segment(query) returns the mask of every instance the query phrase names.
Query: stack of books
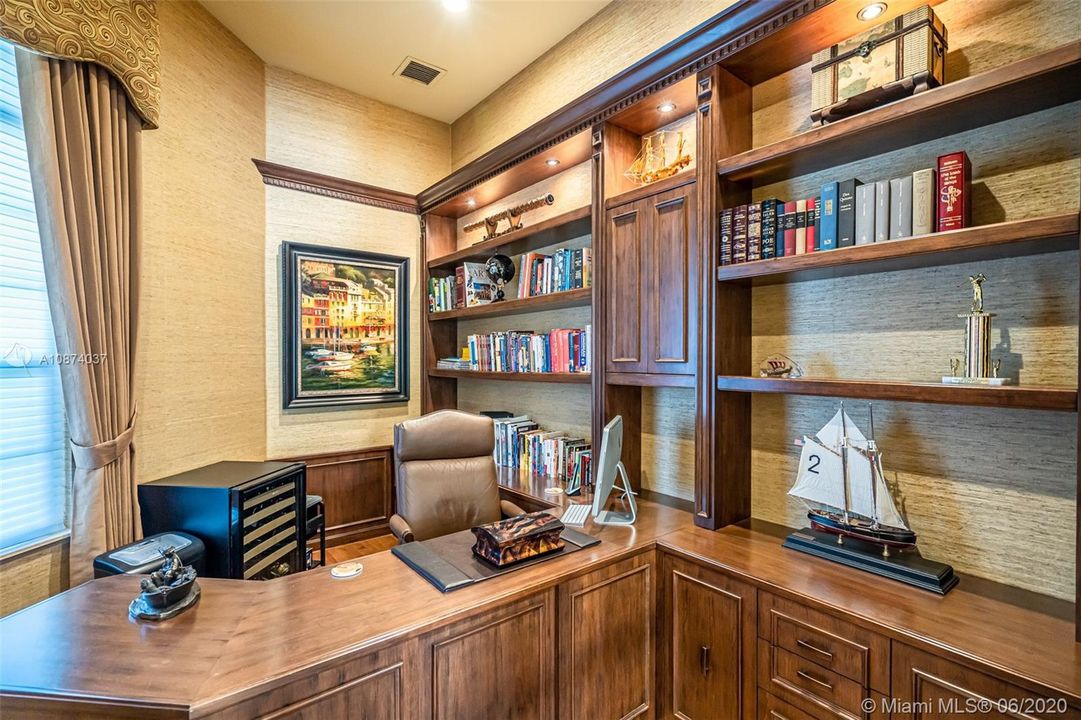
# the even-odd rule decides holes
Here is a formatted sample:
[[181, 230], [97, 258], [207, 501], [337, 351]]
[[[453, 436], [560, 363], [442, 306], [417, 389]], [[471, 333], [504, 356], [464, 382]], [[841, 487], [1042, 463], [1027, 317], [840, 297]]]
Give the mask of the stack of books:
[[437, 369], [462, 370], [466, 370], [467, 371], [471, 369], [471, 364], [469, 358], [446, 358], [438, 359], [436, 363]]
[[495, 296], [495, 285], [488, 276], [485, 264], [481, 263], [466, 262], [456, 268], [455, 275], [441, 278], [431, 277], [429, 281], [429, 312], [439, 312], [487, 304], [491, 303]]
[[579, 329], [556, 329], [546, 333], [536, 333], [529, 331], [511, 331], [469, 335], [467, 339], [468, 349], [462, 353], [471, 359], [470, 370], [487, 372], [558, 373], [589, 373], [592, 368], [592, 335], [591, 324]]
[[782, 201], [774, 198], [721, 211], [719, 219], [720, 263], [724, 265], [798, 255], [963, 228], [970, 225], [970, 164], [966, 153], [960, 151], [938, 157], [937, 167], [918, 170], [910, 175], [866, 184], [855, 178], [825, 184], [818, 196], [794, 201]]
[[495, 420], [495, 440], [494, 459], [498, 466], [516, 469], [523, 473], [542, 476], [591, 487], [591, 446], [588, 440], [561, 432], [545, 431], [527, 415]]
[[522, 256], [519, 278], [518, 298], [524, 298], [588, 287], [592, 286], [592, 257], [591, 248], [571, 249], [564, 248], [557, 251], [552, 255], [530, 252]]

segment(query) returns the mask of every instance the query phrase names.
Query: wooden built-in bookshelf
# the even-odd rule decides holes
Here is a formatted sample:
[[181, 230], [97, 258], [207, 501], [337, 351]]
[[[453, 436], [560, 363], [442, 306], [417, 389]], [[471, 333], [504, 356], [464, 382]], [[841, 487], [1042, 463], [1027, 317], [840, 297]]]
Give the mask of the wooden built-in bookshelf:
[[432, 313], [428, 316], [431, 322], [460, 319], [506, 316], [573, 307], [588, 306], [592, 300], [592, 288], [587, 287], [570, 290], [526, 297], [509, 299], [499, 302]]
[[507, 233], [488, 240], [483, 240], [469, 246], [445, 255], [429, 258], [427, 264], [430, 269], [441, 268], [451, 268], [466, 261], [481, 261], [498, 252], [509, 255], [515, 255], [564, 242], [589, 234], [591, 230], [591, 209], [586, 205], [534, 224], [528, 224], [518, 230]]

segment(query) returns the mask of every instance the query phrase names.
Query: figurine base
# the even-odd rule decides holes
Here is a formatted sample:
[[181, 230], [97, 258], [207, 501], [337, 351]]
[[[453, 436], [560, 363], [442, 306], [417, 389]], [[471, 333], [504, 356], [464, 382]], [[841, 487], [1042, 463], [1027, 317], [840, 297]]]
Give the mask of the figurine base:
[[132, 619], [157, 621], [167, 620], [185, 611], [197, 602], [201, 594], [201, 590], [197, 582], [194, 582], [191, 590], [184, 598], [165, 608], [161, 609], [153, 608], [141, 595], [135, 598], [129, 605], [129, 615]]
[[884, 556], [880, 546], [850, 538], [844, 538], [843, 544], [838, 544], [838, 536], [806, 528], [789, 535], [783, 543], [784, 547], [802, 552], [942, 595], [947, 593], [960, 582], [950, 566], [925, 559], [916, 550], [892, 551], [889, 557]]
[[1012, 378], [978, 377], [942, 376], [942, 384], [967, 385], [1004, 386], [1013, 384]]

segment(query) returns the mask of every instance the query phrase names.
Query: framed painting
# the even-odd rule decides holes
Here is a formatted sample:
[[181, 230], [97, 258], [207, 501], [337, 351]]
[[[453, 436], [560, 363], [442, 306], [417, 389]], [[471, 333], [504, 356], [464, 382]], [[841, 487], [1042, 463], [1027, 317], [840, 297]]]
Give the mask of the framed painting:
[[295, 243], [283, 244], [283, 332], [283, 407], [287, 409], [403, 402], [409, 400], [408, 329], [408, 258]]

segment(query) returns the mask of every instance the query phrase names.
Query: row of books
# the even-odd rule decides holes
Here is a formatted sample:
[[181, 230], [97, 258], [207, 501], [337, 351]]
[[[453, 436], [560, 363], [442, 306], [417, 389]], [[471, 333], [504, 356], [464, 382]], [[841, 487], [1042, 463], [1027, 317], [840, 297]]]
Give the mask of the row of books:
[[591, 446], [589, 441], [579, 437], [571, 436], [564, 432], [546, 431], [527, 415], [494, 420], [495, 440], [494, 459], [498, 466], [518, 469], [522, 472], [567, 481], [572, 485], [591, 486]]
[[466, 262], [456, 268], [454, 276], [442, 277], [430, 277], [428, 293], [429, 301], [429, 312], [439, 312], [491, 303], [495, 296], [496, 288], [494, 283], [489, 277], [484, 263]]
[[579, 329], [555, 329], [545, 333], [535, 333], [528, 331], [512, 331], [469, 335], [463, 356], [470, 359], [470, 370], [488, 372], [557, 373], [587, 373], [592, 371], [592, 331], [591, 324]]
[[522, 257], [519, 277], [518, 298], [525, 298], [589, 287], [592, 285], [592, 256], [591, 247], [575, 249], [563, 248], [550, 255], [534, 252], [525, 253]]
[[970, 223], [971, 170], [968, 155], [960, 151], [939, 157], [935, 168], [922, 169], [903, 177], [869, 183], [854, 178], [824, 185], [819, 196], [793, 201], [770, 199], [721, 211], [719, 221], [720, 262], [724, 265], [822, 251], [968, 227]]

